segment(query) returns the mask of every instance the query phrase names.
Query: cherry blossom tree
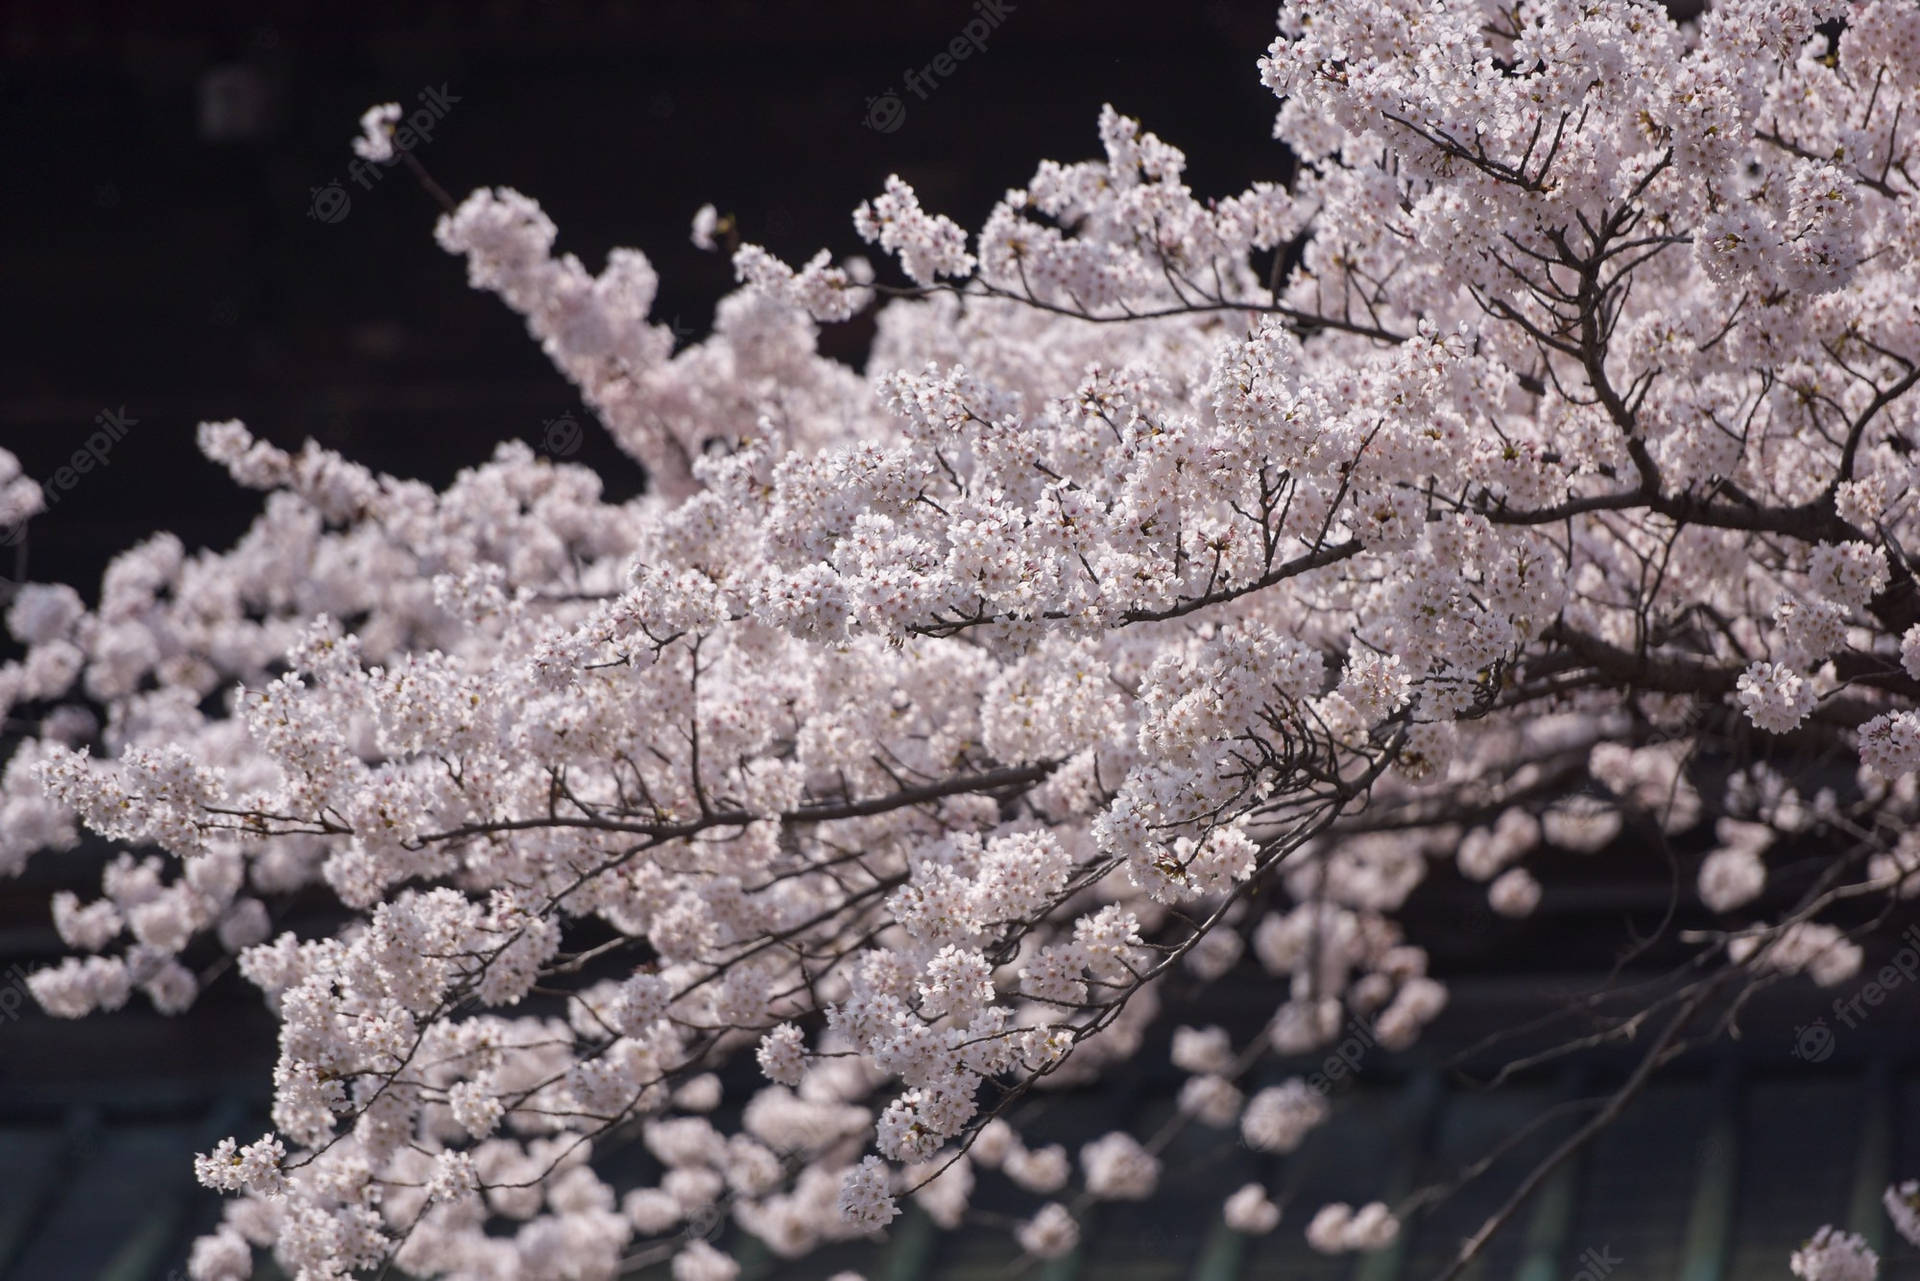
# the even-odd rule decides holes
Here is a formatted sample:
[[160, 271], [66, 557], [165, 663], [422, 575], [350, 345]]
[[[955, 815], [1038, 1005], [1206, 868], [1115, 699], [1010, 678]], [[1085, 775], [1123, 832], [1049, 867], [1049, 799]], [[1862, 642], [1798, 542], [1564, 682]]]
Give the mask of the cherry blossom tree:
[[[225, 952], [280, 1020], [271, 1134], [202, 1155], [200, 1181], [235, 1196], [190, 1265], [196, 1281], [245, 1278], [260, 1250], [306, 1281], [395, 1266], [415, 1276], [601, 1278], [670, 1254], [678, 1281], [724, 1281], [738, 1265], [680, 1225], [724, 1213], [782, 1257], [885, 1229], [904, 1195], [959, 1226], [977, 1178], [1005, 1177], [1032, 1196], [1017, 1242], [1040, 1257], [1071, 1250], [1088, 1203], [1151, 1197], [1174, 1126], [1230, 1126], [1258, 1150], [1289, 1152], [1328, 1110], [1300, 1081], [1244, 1095], [1259, 1061], [1327, 1045], [1354, 1012], [1400, 1049], [1443, 1011], [1447, 991], [1395, 918], [1432, 859], [1454, 859], [1505, 915], [1535, 908], [1537, 849], [1603, 850], [1624, 830], [1715, 833], [1694, 894], [1723, 926], [1689, 936], [1686, 966], [1589, 1042], [1639, 1035], [1636, 1070], [1459, 1250], [1457, 1273], [1543, 1178], [1684, 1048], [1721, 1036], [1753, 989], [1799, 976], [1832, 986], [1860, 966], [1858, 939], [1920, 888], [1920, 606], [1915, 458], [1920, 350], [1920, 10], [1902, 0], [1728, 0], [1688, 23], [1632, 0], [1301, 0], [1259, 63], [1293, 176], [1215, 199], [1188, 190], [1180, 151], [1107, 108], [1096, 161], [1043, 164], [970, 236], [894, 178], [853, 219], [881, 259], [784, 263], [706, 208], [694, 238], [730, 252], [741, 285], [691, 346], [648, 318], [657, 278], [632, 249], [590, 274], [529, 197], [482, 189], [440, 219], [438, 241], [509, 306], [650, 478], [642, 498], [607, 503], [593, 474], [510, 443], [439, 491], [315, 447], [286, 453], [232, 421], [201, 426], [202, 450], [265, 500], [232, 549], [194, 552], [161, 533], [113, 561], [91, 606], [68, 584], [18, 586], [4, 616], [25, 657], [0, 669], [0, 702], [34, 725], [5, 764], [0, 870], [74, 846], [82, 827], [122, 845], [95, 896], [56, 894], [51, 912], [74, 956], [31, 979], [43, 1007], [69, 1018], [139, 1000], [180, 1012]], [[1092, 1080], [1138, 1053], [1169, 974], [1216, 979], [1244, 961], [1271, 976], [1273, 1015], [1260, 1029], [1180, 1028], [1180, 1115], [1156, 1133], [1112, 1132], [1075, 1154], [1016, 1133], [1005, 1114], [1026, 1092]], [[1413, 1204], [1305, 1207], [1307, 1239], [1331, 1252], [1392, 1242]], [[1821, 832], [1821, 874], [1787, 910], [1756, 913], [1775, 845]], [[639, 1134], [666, 1171], [658, 1186], [616, 1190], [594, 1168], [603, 1140]], [[1808, 1281], [1872, 1276], [1865, 1243], [1825, 1229], [1792, 1262]], [[818, 355], [818, 329], [872, 308], [878, 330], [863, 372]], [[732, 1133], [714, 1125], [723, 1065], [750, 1056], [762, 1076]], [[313, 938], [280, 927], [293, 892], [328, 894], [349, 923]], [[0, 524], [31, 518], [43, 496], [0, 450]], [[1239, 1232], [1275, 1231], [1281, 1208], [1255, 1183], [1221, 1207]], [[1888, 1189], [1897, 1229], [1920, 1242], [1920, 1186]], [[387, 160], [392, 112], [373, 110], [360, 152]]]

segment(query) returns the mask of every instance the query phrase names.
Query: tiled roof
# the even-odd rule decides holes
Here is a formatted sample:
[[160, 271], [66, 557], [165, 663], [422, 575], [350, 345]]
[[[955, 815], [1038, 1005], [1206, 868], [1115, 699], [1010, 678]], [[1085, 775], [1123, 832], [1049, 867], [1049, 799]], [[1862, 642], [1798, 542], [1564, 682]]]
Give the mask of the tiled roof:
[[[1814, 1065], [1796, 1059], [1776, 1026], [1743, 1047], [1657, 1079], [1596, 1142], [1550, 1176], [1461, 1281], [1751, 1281], [1785, 1278], [1788, 1254], [1823, 1222], [1863, 1231], [1887, 1257], [1883, 1281], [1920, 1281], [1920, 1256], [1892, 1239], [1877, 1198], [1889, 1180], [1920, 1170], [1920, 1072], [1870, 1047]], [[1459, 1244], [1578, 1120], [1568, 1101], [1605, 1094], [1619, 1074], [1560, 1075], [1484, 1090], [1432, 1065], [1389, 1061], [1334, 1096], [1334, 1116], [1289, 1157], [1258, 1154], [1221, 1132], [1190, 1125], [1165, 1152], [1160, 1194], [1143, 1205], [1111, 1203], [1091, 1211], [1074, 1255], [1024, 1272], [1037, 1281], [1240, 1281], [1280, 1276], [1308, 1281], [1432, 1281]], [[223, 1135], [265, 1130], [264, 1099], [185, 1083], [136, 1093], [109, 1083], [41, 1083], [0, 1100], [0, 1278], [28, 1281], [183, 1281], [187, 1243], [217, 1219], [217, 1200], [193, 1185], [189, 1157]], [[1006, 1231], [940, 1231], [913, 1208], [879, 1242], [837, 1246], [796, 1261], [779, 1260], [729, 1226], [716, 1239], [744, 1262], [742, 1281], [806, 1281], [852, 1267], [872, 1281], [981, 1281], [1015, 1275], [1015, 1250]], [[1321, 1257], [1304, 1245], [1304, 1221], [1326, 1200], [1391, 1202], [1446, 1179], [1506, 1143], [1510, 1149], [1481, 1176], [1417, 1218], [1398, 1246], [1375, 1256]], [[1172, 1078], [1142, 1060], [1142, 1067], [1096, 1089], [1062, 1092], [1031, 1104], [1022, 1124], [1071, 1148], [1122, 1123], [1141, 1133], [1166, 1117]], [[1243, 1239], [1219, 1222], [1220, 1202], [1250, 1179], [1263, 1180], [1286, 1214], [1268, 1237]], [[1035, 1205], [996, 1172], [980, 1171], [974, 1209], [1010, 1221]], [[636, 1143], [607, 1161], [609, 1177], [645, 1178], [647, 1157]], [[634, 1275], [667, 1278], [664, 1263]]]

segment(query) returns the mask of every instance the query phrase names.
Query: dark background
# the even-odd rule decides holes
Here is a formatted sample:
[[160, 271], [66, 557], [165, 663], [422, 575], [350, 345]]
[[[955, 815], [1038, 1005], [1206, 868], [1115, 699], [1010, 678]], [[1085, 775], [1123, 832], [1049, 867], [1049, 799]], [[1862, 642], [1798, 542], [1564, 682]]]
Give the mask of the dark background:
[[[97, 414], [122, 409], [134, 422], [106, 468], [86, 476], [28, 531], [31, 577], [94, 584], [108, 557], [151, 530], [170, 526], [191, 545], [226, 545], [258, 506], [192, 449], [195, 423], [234, 417], [283, 446], [312, 438], [379, 469], [441, 482], [509, 436], [540, 443], [545, 421], [584, 409], [503, 304], [466, 288], [463, 263], [432, 242], [436, 206], [404, 168], [379, 169], [368, 188], [348, 178], [360, 111], [444, 85], [457, 101], [414, 155], [457, 200], [478, 186], [511, 186], [537, 199], [561, 228], [558, 245], [597, 272], [612, 246], [643, 249], [663, 278], [654, 317], [697, 339], [733, 278], [726, 260], [689, 244], [690, 216], [705, 201], [735, 215], [743, 235], [790, 259], [860, 250], [850, 211], [896, 171], [916, 185], [927, 205], [971, 228], [1044, 157], [1068, 161], [1100, 154], [1094, 119], [1105, 100], [1189, 151], [1194, 189], [1224, 195], [1286, 171], [1254, 62], [1274, 33], [1268, 4], [1017, 3], [969, 59], [917, 99], [902, 72], [927, 65], [976, 13], [969, 4], [488, 3], [300, 6], [22, 3], [0, 15], [0, 142], [11, 198], [0, 203], [0, 288], [13, 321], [0, 353], [0, 442], [43, 480], [92, 432]], [[640, 471], [590, 429], [583, 453], [618, 495], [641, 484]], [[889, 133], [868, 127], [869, 101], [894, 93], [905, 116]], [[857, 323], [830, 331], [827, 348], [857, 360], [866, 334]]]

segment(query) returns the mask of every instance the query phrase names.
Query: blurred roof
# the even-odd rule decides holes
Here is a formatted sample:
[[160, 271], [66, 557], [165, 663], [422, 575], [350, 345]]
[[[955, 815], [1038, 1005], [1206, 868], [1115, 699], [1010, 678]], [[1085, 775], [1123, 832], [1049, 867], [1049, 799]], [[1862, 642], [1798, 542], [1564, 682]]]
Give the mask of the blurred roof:
[[[1920, 1171], [1920, 1066], [1910, 1052], [1920, 984], [1896, 984], [1888, 1002], [1853, 1020], [1828, 1012], [1833, 995], [1800, 984], [1759, 998], [1742, 1019], [1742, 1036], [1685, 1059], [1647, 1088], [1594, 1143], [1555, 1173], [1495, 1239], [1465, 1281], [1566, 1281], [1603, 1256], [1636, 1281], [1745, 1281], [1784, 1276], [1788, 1254], [1823, 1223], [1851, 1226], [1886, 1254], [1885, 1281], [1920, 1279], [1920, 1256], [1891, 1236], [1878, 1196], [1888, 1183]], [[1165, 1152], [1161, 1191], [1146, 1205], [1108, 1204], [1092, 1211], [1076, 1254], [1033, 1273], [1036, 1277], [1216, 1281], [1282, 1276], [1328, 1281], [1432, 1281], [1452, 1251], [1583, 1116], [1561, 1105], [1605, 1096], [1623, 1080], [1637, 1050], [1631, 1042], [1488, 1091], [1480, 1086], [1505, 1055], [1463, 1051], [1484, 1036], [1562, 1010], [1601, 978], [1481, 979], [1457, 983], [1448, 1013], [1413, 1051], [1393, 1055], [1360, 1037], [1345, 1047], [1359, 1074], [1329, 1084], [1333, 1119], [1285, 1158], [1252, 1152], [1233, 1135], [1190, 1124]], [[0, 1030], [8, 1054], [23, 1044], [71, 1064], [72, 1074], [0, 1081], [0, 1279], [179, 1281], [190, 1238], [218, 1221], [218, 1198], [193, 1186], [190, 1157], [224, 1136], [264, 1133], [267, 1073], [258, 1056], [194, 1015], [202, 1062], [166, 1053], [152, 1021], [133, 1014], [61, 1025], [29, 1012]], [[1009, 1276], [1016, 1252], [1005, 1230], [940, 1232], [914, 1208], [878, 1242], [830, 1247], [799, 1261], [780, 1261], [730, 1226], [715, 1239], [745, 1263], [744, 1281], [822, 1278], [852, 1267], [874, 1281], [970, 1281]], [[1118, 1126], [1145, 1135], [1167, 1118], [1180, 1076], [1168, 1063], [1164, 1025], [1136, 1061], [1094, 1087], [1041, 1093], [1011, 1115], [1030, 1142], [1080, 1144]], [[1395, 1248], [1377, 1256], [1320, 1257], [1304, 1245], [1304, 1222], [1325, 1201], [1389, 1201], [1450, 1178], [1506, 1143], [1512, 1144], [1482, 1175], [1421, 1217]], [[1246, 1028], [1251, 1007], [1271, 1007], [1271, 986], [1245, 976], [1164, 1013], [1161, 1024], [1223, 1022]], [[1218, 1207], [1233, 1190], [1257, 1178], [1286, 1211], [1272, 1235], [1245, 1240], [1222, 1225]], [[995, 1172], [979, 1171], [974, 1208], [1010, 1222], [1038, 1205]], [[621, 1190], [658, 1176], [641, 1144], [610, 1145], [596, 1167]], [[1250, 1089], [1321, 1067], [1298, 1059], [1264, 1063]], [[155, 1071], [142, 1073], [147, 1049], [162, 1049]], [[636, 1275], [667, 1277], [664, 1265]]]

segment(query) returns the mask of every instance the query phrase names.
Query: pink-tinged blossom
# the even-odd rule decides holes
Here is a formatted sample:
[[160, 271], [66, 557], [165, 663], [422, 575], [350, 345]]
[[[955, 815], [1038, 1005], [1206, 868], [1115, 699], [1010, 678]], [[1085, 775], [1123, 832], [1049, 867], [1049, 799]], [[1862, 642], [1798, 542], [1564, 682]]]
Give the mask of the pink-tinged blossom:
[[1016, 1238], [1023, 1250], [1039, 1258], [1055, 1258], [1070, 1252], [1079, 1242], [1079, 1226], [1066, 1207], [1057, 1202], [1049, 1202], [1017, 1229]]
[[889, 1193], [887, 1167], [875, 1157], [866, 1157], [858, 1167], [848, 1173], [842, 1186], [839, 1203], [840, 1214], [849, 1222], [865, 1229], [882, 1227], [898, 1214], [897, 1204]]
[[1803, 1281], [1874, 1281], [1878, 1273], [1878, 1256], [1860, 1235], [1837, 1230], [1829, 1226], [1821, 1228], [1791, 1256], [1791, 1271]]
[[1895, 1228], [1904, 1240], [1911, 1244], [1920, 1245], [1920, 1181], [1909, 1180], [1903, 1183], [1886, 1187], [1883, 1196], [1883, 1205]]
[[1265, 1089], [1254, 1095], [1242, 1114], [1241, 1123], [1242, 1133], [1249, 1146], [1262, 1151], [1285, 1153], [1294, 1151], [1312, 1129], [1323, 1123], [1331, 1114], [1324, 1095], [1312, 1089], [1301, 1078], [1293, 1078], [1282, 1085]]
[[1812, 682], [1785, 664], [1757, 663], [1740, 676], [1737, 687], [1739, 703], [1753, 723], [1764, 731], [1777, 734], [1786, 733], [1798, 727], [1817, 704], [1817, 696]]
[[1282, 1216], [1279, 1208], [1270, 1200], [1264, 1187], [1257, 1183], [1249, 1183], [1236, 1191], [1224, 1204], [1223, 1215], [1227, 1226], [1238, 1232], [1250, 1235], [1263, 1235], [1272, 1231], [1278, 1224]]

